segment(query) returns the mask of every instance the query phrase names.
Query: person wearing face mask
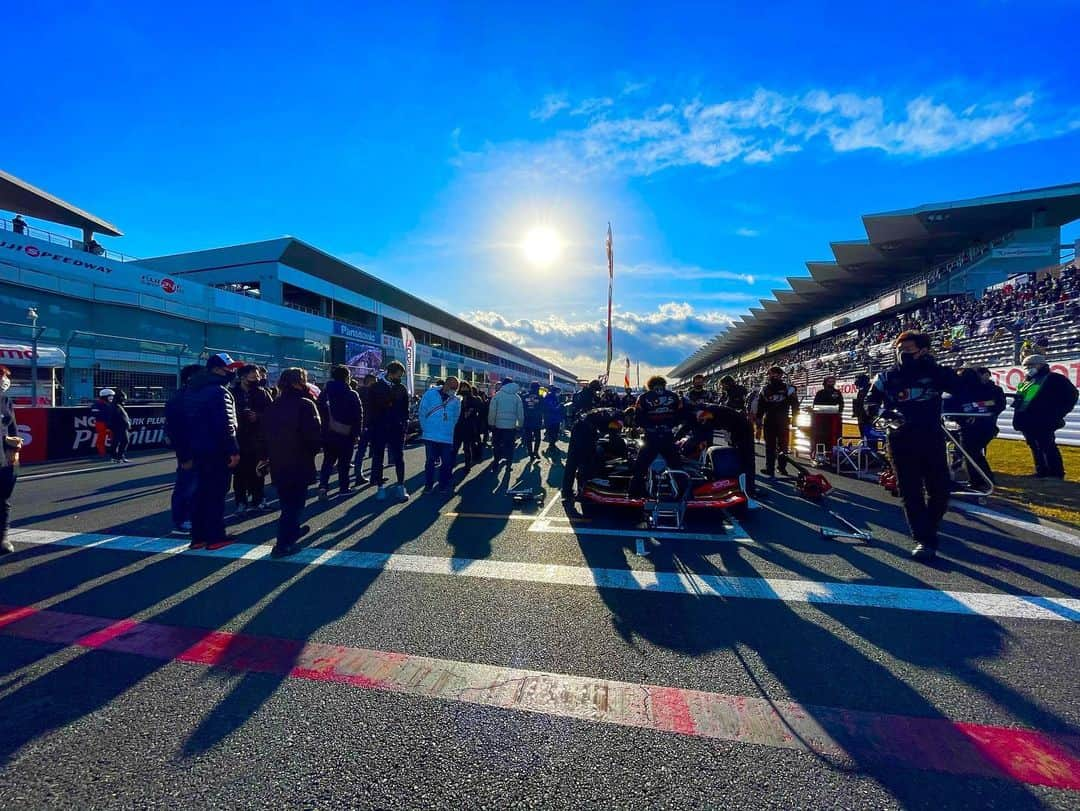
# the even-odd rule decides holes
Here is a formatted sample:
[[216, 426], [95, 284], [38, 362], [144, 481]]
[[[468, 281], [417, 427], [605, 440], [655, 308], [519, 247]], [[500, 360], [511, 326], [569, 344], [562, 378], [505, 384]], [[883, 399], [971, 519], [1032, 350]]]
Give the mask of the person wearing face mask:
[[1078, 390], [1067, 377], [1051, 370], [1044, 356], [1036, 354], [1024, 358], [1026, 377], [1017, 388], [1013, 404], [1013, 428], [1022, 433], [1032, 453], [1036, 477], [1064, 479], [1065, 472], [1061, 455], [1056, 443], [1055, 432], [1064, 426], [1064, 419], [1075, 407], [1078, 397]]
[[761, 472], [767, 476], [774, 476], [778, 464], [781, 475], [787, 475], [787, 470], [784, 458], [788, 451], [789, 443], [790, 425], [797, 417], [799, 404], [796, 389], [785, 381], [783, 369], [777, 365], [768, 370], [768, 381], [762, 389], [756, 403], [755, 421], [763, 427], [765, 448], [765, 467]]
[[721, 378], [722, 400], [722, 404], [738, 412], [745, 414], [747, 410], [747, 398], [748, 392], [743, 386], [739, 385], [731, 375], [726, 375]]
[[530, 459], [535, 460], [540, 459], [540, 448], [544, 417], [544, 404], [541, 396], [539, 383], [534, 381], [530, 385], [528, 391], [521, 395], [523, 407], [523, 423], [522, 427], [523, 441]]
[[980, 369], [966, 368], [960, 372], [960, 385], [956, 393], [945, 405], [945, 410], [956, 413], [960, 412], [976, 415], [989, 415], [955, 418], [960, 426], [960, 437], [963, 448], [976, 462], [966, 461], [970, 483], [981, 482], [983, 476], [994, 483], [994, 475], [985, 454], [987, 446], [998, 433], [997, 416], [1005, 410], [1006, 402], [1003, 390], [991, 380], [984, 379]]
[[23, 442], [19, 434], [12, 400], [8, 395], [11, 384], [11, 373], [7, 366], [0, 366], [0, 434], [3, 438], [3, 447], [0, 456], [0, 554], [14, 552], [14, 546], [7, 536], [10, 512], [10, 500], [16, 483], [18, 454]]
[[675, 443], [674, 431], [686, 420], [686, 406], [682, 397], [666, 388], [666, 380], [659, 376], [652, 376], [647, 382], [647, 391], [640, 395], [635, 406], [636, 424], [644, 433], [644, 443], [636, 458], [630, 490], [631, 497], [640, 497], [644, 492], [644, 480], [649, 467], [658, 456], [662, 456], [670, 468], [679, 469], [682, 461]]
[[711, 401], [711, 394], [705, 389], [705, 380], [704, 376], [699, 374], [693, 377], [691, 387], [685, 396], [691, 408], [699, 408]]
[[330, 480], [333, 470], [337, 469], [339, 495], [346, 496], [351, 492], [350, 481], [350, 469], [356, 439], [363, 426], [363, 407], [357, 392], [350, 387], [351, 373], [346, 365], [335, 365], [331, 371], [331, 378], [316, 400], [323, 428], [323, 457], [319, 479], [319, 498], [323, 501], [327, 500]]
[[458, 378], [450, 376], [446, 379], [441, 387], [432, 387], [426, 391], [419, 404], [419, 415], [422, 439], [425, 445], [426, 456], [425, 465], [425, 492], [435, 492], [436, 461], [439, 460], [438, 493], [450, 493], [451, 480], [455, 459], [454, 431], [461, 415], [462, 401], [457, 394], [459, 383]]
[[873, 445], [871, 433], [874, 429], [874, 421], [866, 411], [866, 399], [871, 387], [871, 380], [868, 374], [863, 373], [856, 376], [855, 381], [856, 393], [852, 407], [853, 415], [857, 421], [860, 434], [866, 444]]
[[942, 393], [955, 393], [960, 387], [960, 381], [954, 370], [939, 366], [930, 353], [930, 337], [924, 333], [907, 331], [900, 334], [893, 343], [897, 359], [894, 366], [879, 374], [866, 398], [866, 409], [873, 418], [886, 411], [893, 417], [887, 434], [890, 455], [911, 536], [916, 543], [911, 556], [918, 560], [931, 560], [936, 556], [938, 545], [937, 530], [947, 509], [951, 484], [946, 453], [946, 439], [941, 423]]
[[814, 414], [814, 431], [813, 444], [815, 449], [820, 445], [824, 446], [827, 456], [831, 457], [831, 450], [842, 437], [842, 421], [844, 409], [844, 399], [841, 393], [836, 387], [836, 378], [830, 375], [823, 379], [823, 388], [816, 393], [813, 400], [813, 407], [827, 406], [839, 408], [837, 414]]
[[410, 498], [405, 486], [404, 448], [409, 416], [409, 393], [401, 381], [406, 371], [404, 365], [397, 361], [392, 361], [387, 365], [385, 375], [373, 385], [371, 396], [371, 443], [372, 453], [371, 482], [378, 486], [375, 499], [382, 501], [388, 498], [383, 475], [384, 461], [387, 455], [395, 470], [397, 484], [394, 490], [395, 497], [402, 502]]
[[112, 419], [113, 401], [115, 394], [114, 390], [110, 388], [102, 388], [97, 399], [90, 405], [90, 416], [94, 419], [95, 435], [94, 445], [100, 457], [104, 457], [107, 453], [107, 441], [109, 433], [109, 425]]
[[240, 450], [240, 461], [233, 474], [233, 485], [237, 514], [242, 516], [249, 510], [265, 510], [264, 495], [264, 475], [260, 472], [259, 464], [266, 456], [262, 418], [272, 400], [262, 384], [262, 377], [257, 366], [245, 365], [238, 370], [236, 382], [230, 389], [235, 405], [237, 416], [237, 439]]
[[597, 449], [597, 443], [602, 434], [606, 433], [613, 437], [619, 437], [624, 425], [620, 411], [609, 408], [597, 408], [579, 415], [571, 429], [561, 488], [561, 496], [569, 511], [573, 509], [573, 502], [577, 494], [587, 481], [595, 474], [600, 461]]
[[275, 556], [291, 555], [299, 549], [297, 542], [307, 529], [300, 526], [309, 486], [316, 478], [315, 456], [320, 447], [323, 436], [318, 409], [308, 393], [308, 386], [305, 370], [296, 367], [283, 370], [278, 382], [279, 395], [267, 408], [263, 418], [266, 435], [266, 448], [272, 480], [277, 490], [281, 509], [277, 530], [277, 539], [272, 551]]
[[191, 549], [217, 549], [232, 543], [232, 538], [226, 535], [224, 524], [225, 500], [228, 491], [231, 471], [240, 463], [240, 452], [237, 436], [237, 420], [234, 399], [227, 387], [243, 363], [236, 362], [227, 354], [223, 352], [210, 355], [204, 371], [194, 377], [189, 384], [188, 395], [183, 401], [186, 439], [195, 474], [195, 488], [192, 504]]
[[131, 428], [131, 419], [125, 407], [126, 395], [123, 390], [118, 390], [112, 399], [112, 406], [109, 416], [108, 430], [112, 437], [112, 444], [111, 451], [112, 461], [117, 464], [130, 462], [125, 453], [129, 447]]

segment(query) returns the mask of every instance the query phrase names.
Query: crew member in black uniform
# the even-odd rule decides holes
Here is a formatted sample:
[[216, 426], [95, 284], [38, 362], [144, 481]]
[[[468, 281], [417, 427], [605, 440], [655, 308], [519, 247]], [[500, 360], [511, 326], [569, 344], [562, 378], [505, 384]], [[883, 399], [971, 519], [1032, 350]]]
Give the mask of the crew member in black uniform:
[[746, 388], [738, 384], [731, 375], [726, 375], [720, 380], [722, 393], [722, 404], [740, 413], [745, 414], [747, 409], [747, 392]]
[[864, 373], [856, 376], [854, 381], [856, 388], [856, 395], [853, 401], [852, 412], [857, 421], [860, 434], [866, 444], [873, 444], [869, 436], [870, 432], [874, 429], [874, 421], [866, 410], [866, 398], [871, 386], [870, 376]]
[[712, 398], [711, 393], [705, 389], [705, 379], [703, 375], [695, 375], [692, 380], [692, 384], [686, 396], [689, 405], [696, 408], [711, 402]]
[[831, 375], [824, 378], [823, 383], [823, 388], [816, 393], [813, 400], [813, 406], [836, 406], [840, 409], [835, 416], [815, 413], [812, 419], [813, 430], [812, 447], [815, 453], [819, 445], [824, 447], [827, 458], [832, 458], [832, 449], [842, 437], [843, 430], [842, 423], [844, 407], [844, 399], [841, 393], [836, 387], [836, 378]]
[[[768, 370], [768, 381], [762, 389], [756, 405], [755, 421], [763, 426], [765, 447], [765, 468], [760, 472], [770, 477], [775, 475], [778, 453], [786, 455], [788, 451], [790, 424], [797, 417], [799, 404], [795, 388], [783, 380], [783, 369], [777, 365]], [[779, 469], [782, 475], [787, 475], [787, 468], [782, 456], [779, 462]]]
[[644, 492], [644, 480], [649, 467], [658, 455], [662, 455], [670, 467], [678, 469], [682, 463], [674, 441], [674, 431], [685, 419], [685, 404], [682, 397], [666, 388], [666, 380], [659, 376], [652, 376], [647, 383], [648, 390], [639, 397], [635, 407], [637, 424], [643, 433], [644, 443], [637, 456], [630, 491], [631, 497], [640, 497]]
[[947, 509], [951, 485], [946, 454], [946, 439], [941, 424], [942, 394], [957, 391], [960, 381], [954, 370], [938, 365], [930, 353], [930, 337], [923, 333], [907, 331], [900, 334], [894, 342], [897, 361], [893, 367], [879, 374], [866, 399], [867, 412], [872, 416], [882, 413], [893, 419], [888, 429], [888, 441], [890, 454], [911, 535], [916, 544], [911, 556], [919, 560], [932, 560], [938, 549], [937, 529]]
[[564, 467], [561, 493], [563, 501], [572, 502], [578, 489], [594, 474], [598, 461], [597, 444], [602, 434], [606, 432], [612, 435], [613, 442], [621, 441], [621, 431], [623, 424], [623, 415], [619, 410], [612, 408], [597, 408], [581, 414], [572, 427]]
[[755, 454], [753, 433], [750, 424], [743, 414], [729, 407], [718, 404], [709, 404], [691, 413], [679, 432], [689, 436], [683, 446], [683, 455], [694, 456], [713, 445], [715, 431], [724, 431], [729, 434], [732, 448], [737, 451], [741, 473], [746, 475], [747, 495], [756, 496], [755, 475]]
[[572, 399], [573, 413], [573, 418], [575, 421], [586, 412], [600, 406], [601, 393], [602, 387], [601, 380], [595, 379], [588, 383], [585, 387], [575, 394]]
[[970, 482], [974, 483], [981, 480], [980, 470], [991, 483], [995, 481], [993, 472], [985, 454], [987, 446], [998, 433], [997, 418], [1006, 408], [1006, 399], [1003, 389], [994, 382], [988, 369], [964, 368], [960, 374], [960, 386], [954, 396], [943, 406], [947, 412], [986, 415], [955, 418], [960, 427], [960, 438], [962, 447], [976, 461], [965, 460]]

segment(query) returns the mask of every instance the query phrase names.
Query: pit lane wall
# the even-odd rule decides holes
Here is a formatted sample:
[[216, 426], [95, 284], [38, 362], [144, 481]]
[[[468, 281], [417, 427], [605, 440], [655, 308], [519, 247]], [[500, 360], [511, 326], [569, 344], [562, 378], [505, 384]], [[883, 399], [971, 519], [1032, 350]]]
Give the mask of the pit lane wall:
[[[96, 429], [89, 407], [27, 408], [16, 408], [16, 423], [24, 444], [20, 457], [21, 464], [94, 456], [98, 453], [94, 445]], [[164, 405], [131, 405], [125, 408], [131, 418], [130, 451], [166, 448]]]
[[[1022, 440], [1022, 436], [1012, 428], [1011, 395], [1016, 393], [1018, 384], [1025, 378], [1025, 370], [1021, 365], [989, 367], [996, 383], [1004, 389], [1009, 405], [999, 418], [998, 425], [1000, 431], [999, 438]], [[1056, 433], [1058, 445], [1080, 446], [1080, 402], [1065, 419], [1066, 425]], [[1080, 359], [1068, 359], [1050, 363], [1051, 371], [1065, 375], [1075, 386], [1080, 387]], [[838, 380], [837, 385], [845, 399], [846, 423], [854, 424], [854, 420], [850, 419], [851, 404], [856, 394], [856, 388], [853, 377]], [[805, 399], [807, 404], [812, 398], [813, 392]]]

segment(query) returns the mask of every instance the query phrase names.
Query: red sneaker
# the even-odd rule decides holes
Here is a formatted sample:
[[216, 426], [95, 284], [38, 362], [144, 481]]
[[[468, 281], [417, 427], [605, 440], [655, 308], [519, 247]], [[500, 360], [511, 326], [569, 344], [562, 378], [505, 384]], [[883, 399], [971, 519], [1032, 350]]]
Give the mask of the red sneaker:
[[197, 550], [206, 548], [207, 544], [205, 542], [197, 541], [192, 541], [189, 545], [188, 550]]
[[223, 548], [235, 542], [235, 538], [231, 536], [227, 536], [220, 540], [212, 542], [206, 544], [206, 549], [211, 551]]

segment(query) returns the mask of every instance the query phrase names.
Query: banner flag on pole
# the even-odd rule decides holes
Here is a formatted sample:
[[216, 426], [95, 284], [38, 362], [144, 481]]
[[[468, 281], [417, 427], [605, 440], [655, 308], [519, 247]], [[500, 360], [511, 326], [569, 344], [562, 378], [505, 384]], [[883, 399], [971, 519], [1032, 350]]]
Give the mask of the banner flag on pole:
[[613, 255], [613, 236], [610, 222], [609, 221], [606, 239], [606, 250], [609, 274], [608, 304], [607, 315], [607, 350], [605, 384], [610, 377], [612, 358], [613, 345], [612, 322], [612, 309], [614, 262]]
[[638, 361], [636, 365], [637, 388], [639, 389], [641, 388], [640, 369], [640, 361]]
[[406, 387], [410, 396], [415, 395], [415, 375], [416, 353], [416, 345], [414, 336], [408, 328], [402, 326], [401, 330], [405, 353], [406, 379]]
[[631, 363], [628, 355], [625, 360], [625, 364], [626, 366], [624, 376], [624, 388], [628, 390], [631, 388], [630, 371]]

